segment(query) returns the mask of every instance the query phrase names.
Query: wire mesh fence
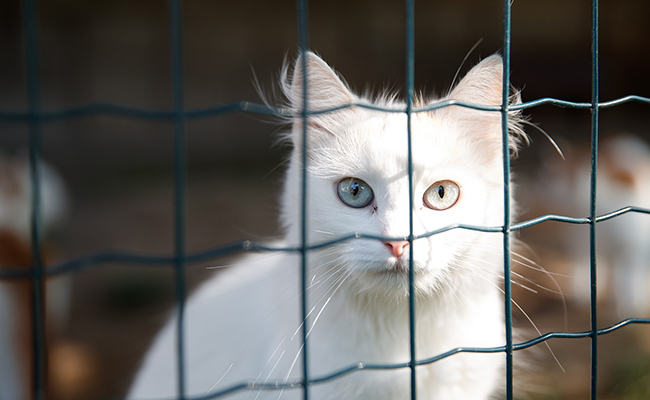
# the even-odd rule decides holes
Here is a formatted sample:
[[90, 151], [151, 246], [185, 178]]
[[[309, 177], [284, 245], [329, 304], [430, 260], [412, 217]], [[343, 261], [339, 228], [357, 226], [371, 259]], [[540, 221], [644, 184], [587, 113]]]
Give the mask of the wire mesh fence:
[[[237, 102], [204, 109], [187, 109], [184, 100], [183, 28], [181, 0], [170, 0], [168, 10], [170, 25], [169, 43], [172, 69], [173, 107], [169, 110], [146, 109], [111, 103], [96, 103], [58, 110], [43, 110], [39, 74], [39, 33], [36, 0], [24, 0], [23, 6], [28, 109], [22, 112], [0, 110], [0, 122], [26, 125], [29, 130], [30, 181], [32, 194], [31, 249], [34, 262], [29, 272], [5, 265], [0, 271], [1, 279], [30, 279], [32, 288], [33, 366], [33, 399], [46, 399], [46, 355], [44, 295], [44, 281], [47, 276], [67, 274], [109, 263], [167, 266], [174, 268], [176, 309], [178, 399], [186, 399], [186, 373], [184, 361], [184, 305], [186, 294], [185, 269], [187, 265], [206, 261], [241, 251], [275, 251], [300, 253], [302, 261], [302, 321], [308, 320], [306, 261], [310, 251], [344, 241], [363, 238], [383, 239], [360, 232], [315, 245], [309, 245], [306, 238], [307, 200], [309, 189], [305, 184], [307, 169], [303, 169], [302, 204], [302, 244], [298, 247], [276, 248], [252, 241], [239, 242], [198, 252], [188, 252], [185, 247], [186, 207], [185, 193], [186, 179], [186, 125], [188, 121], [240, 112], [267, 115], [287, 115], [288, 110], [249, 102]], [[492, 107], [453, 101], [440, 102], [424, 107], [414, 107], [415, 9], [414, 0], [406, 0], [405, 5], [405, 43], [406, 87], [404, 93], [407, 103], [404, 109], [373, 108], [379, 111], [404, 113], [407, 117], [407, 141], [409, 145], [409, 181], [413, 179], [411, 156], [411, 115], [449, 106], [457, 106], [500, 113], [502, 117], [503, 169], [505, 218], [501, 226], [471, 226], [456, 224], [426, 235], [436, 235], [450, 230], [463, 229], [501, 233], [503, 237], [504, 263], [504, 305], [506, 320], [506, 341], [503, 346], [491, 348], [456, 348], [428, 359], [415, 359], [415, 304], [412, 257], [409, 276], [410, 308], [410, 362], [397, 364], [367, 364], [360, 362], [324, 376], [313, 376], [308, 369], [309, 351], [302, 352], [303, 378], [295, 381], [263, 383], [248, 381], [211, 394], [204, 398], [219, 398], [237, 391], [254, 388], [273, 390], [298, 387], [306, 400], [310, 397], [310, 387], [362, 370], [395, 369], [409, 369], [411, 376], [410, 398], [416, 399], [417, 366], [430, 364], [459, 353], [503, 353], [506, 360], [505, 398], [513, 399], [513, 353], [545, 342], [551, 339], [589, 338], [591, 342], [591, 399], [598, 398], [598, 337], [632, 325], [650, 323], [650, 319], [628, 318], [610, 326], [598, 324], [596, 234], [596, 228], [599, 223], [628, 214], [636, 214], [645, 219], [650, 210], [633, 205], [598, 216], [596, 206], [600, 110], [632, 102], [650, 105], [650, 98], [637, 95], [629, 95], [601, 103], [599, 92], [599, 5], [597, 0], [592, 2], [591, 63], [591, 102], [576, 102], [551, 98], [542, 98], [516, 105], [509, 105], [509, 79], [504, 79], [502, 105]], [[40, 170], [43, 124], [97, 115], [141, 119], [147, 121], [157, 120], [172, 121], [174, 128], [174, 252], [167, 256], [106, 251], [91, 254], [46, 267], [43, 261]], [[510, 221], [510, 165], [508, 143], [508, 112], [515, 110], [525, 110], [544, 105], [590, 110], [591, 116], [590, 213], [585, 219], [558, 215], [546, 215], [518, 223]], [[550, 332], [517, 344], [513, 338], [510, 241], [511, 234], [548, 221], [589, 225], [590, 271], [590, 330], [581, 332]], [[511, 1], [503, 2], [503, 41], [504, 77], [510, 77], [511, 39]], [[309, 50], [308, 1], [300, 0], [297, 4], [298, 33], [300, 52]], [[303, 95], [304, 102], [300, 117], [306, 122], [309, 118], [309, 88], [305, 85]], [[307, 124], [303, 123], [303, 149], [308, 148]], [[411, 212], [409, 243], [419, 238], [413, 234], [413, 216]], [[306, 350], [309, 338], [304, 323], [301, 336]], [[307, 153], [303, 152], [303, 166], [308, 164]], [[369, 107], [363, 104], [350, 104], [357, 107]], [[318, 112], [332, 112], [337, 110], [322, 110]], [[307, 73], [306, 63], [301, 70]]]

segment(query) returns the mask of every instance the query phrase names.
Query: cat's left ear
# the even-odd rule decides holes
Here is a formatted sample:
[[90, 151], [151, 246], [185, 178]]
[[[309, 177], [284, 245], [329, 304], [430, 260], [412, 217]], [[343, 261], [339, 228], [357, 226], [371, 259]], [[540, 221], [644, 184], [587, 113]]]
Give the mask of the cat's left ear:
[[501, 105], [502, 101], [503, 79], [503, 69], [502, 58], [498, 55], [492, 55], [482, 61], [471, 69], [459, 83], [452, 89], [447, 98], [482, 105]]
[[[290, 79], [287, 67], [283, 70], [282, 83], [283, 92], [288, 99], [292, 108], [298, 111], [304, 109], [304, 82], [307, 82], [307, 91], [308, 111], [320, 111], [348, 105], [355, 103], [358, 99], [334, 70], [329, 65], [313, 52], [307, 51], [300, 55], [296, 61]], [[342, 110], [308, 115], [308, 126], [319, 131], [330, 132], [336, 128], [337, 123], [345, 112], [349, 112], [350, 108]], [[300, 126], [302, 120], [298, 115], [294, 120], [294, 125]]]
[[[478, 105], [501, 106], [503, 99], [503, 65], [501, 55], [492, 55], [482, 61], [470, 70], [465, 76], [450, 92], [446, 99], [462, 101]], [[508, 124], [510, 133], [509, 140], [509, 146], [512, 156], [516, 156], [521, 143], [527, 143], [528, 139], [522, 128], [525, 119], [520, 110], [509, 110]], [[472, 109], [474, 115], [480, 115], [485, 121], [495, 127], [500, 127], [501, 119], [501, 113], [492, 111], [475, 113]], [[514, 92], [509, 88], [510, 92], [508, 100], [510, 105], [520, 104], [521, 100], [519, 92]], [[493, 130], [500, 135], [497, 129]], [[486, 138], [490, 140], [495, 138]]]

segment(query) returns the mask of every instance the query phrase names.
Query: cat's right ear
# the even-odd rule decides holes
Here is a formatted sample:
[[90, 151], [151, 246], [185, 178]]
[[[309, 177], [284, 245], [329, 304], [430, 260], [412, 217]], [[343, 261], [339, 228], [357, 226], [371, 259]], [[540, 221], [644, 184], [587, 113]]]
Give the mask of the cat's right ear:
[[[303, 53], [298, 57], [290, 74], [287, 67], [283, 68], [281, 79], [283, 93], [289, 101], [291, 108], [295, 110], [294, 125], [300, 126], [302, 122], [301, 112], [304, 108], [305, 81], [307, 92], [307, 110], [312, 111], [321, 111], [341, 107], [355, 103], [358, 99], [339, 76], [329, 65], [313, 52], [308, 51]], [[337, 111], [313, 114], [308, 115], [308, 126], [315, 129], [332, 133], [341, 117], [341, 113], [351, 108], [344, 108]]]

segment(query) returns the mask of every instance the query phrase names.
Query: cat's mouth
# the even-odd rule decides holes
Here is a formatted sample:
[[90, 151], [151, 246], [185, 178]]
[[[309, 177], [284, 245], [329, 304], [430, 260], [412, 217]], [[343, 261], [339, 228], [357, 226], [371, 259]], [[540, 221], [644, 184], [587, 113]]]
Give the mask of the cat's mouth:
[[407, 274], [409, 273], [410, 265], [409, 261], [404, 259], [400, 258], [391, 263], [388, 264], [388, 271], [386, 271], [390, 273], [403, 274]]
[[[410, 284], [410, 263], [408, 258], [394, 258], [378, 262], [368, 263], [364, 269], [359, 269], [353, 274], [355, 282], [359, 285], [357, 290], [361, 293], [372, 293], [388, 297], [399, 302], [408, 296]], [[414, 260], [413, 266], [414, 278], [414, 288], [420, 292], [424, 290], [429, 291], [429, 280], [427, 277], [430, 273], [426, 267]]]
[[[360, 271], [370, 277], [370, 276], [381, 279], [382, 281], [387, 279], [391, 282], [398, 282], [401, 284], [409, 280], [410, 263], [408, 259], [399, 258], [397, 259], [394, 258], [383, 261], [385, 262], [369, 262], [366, 267]], [[424, 271], [421, 265], [414, 261], [413, 266], [415, 276], [419, 275]]]
[[[407, 260], [399, 258], [401, 259], [390, 260], [383, 265], [382, 267], [375, 270], [376, 273], [380, 275], [397, 276], [408, 276], [410, 268], [410, 262]], [[415, 272], [417, 273], [418, 269], [414, 263], [413, 267]]]
[[[376, 293], [391, 294], [397, 295], [396, 299], [403, 299], [408, 292], [410, 264], [408, 259], [396, 259], [388, 260], [382, 263], [374, 264], [373, 268], [365, 269], [359, 276], [365, 290]], [[414, 283], [421, 281], [421, 276], [424, 271], [421, 267], [414, 263], [413, 267], [415, 280]]]

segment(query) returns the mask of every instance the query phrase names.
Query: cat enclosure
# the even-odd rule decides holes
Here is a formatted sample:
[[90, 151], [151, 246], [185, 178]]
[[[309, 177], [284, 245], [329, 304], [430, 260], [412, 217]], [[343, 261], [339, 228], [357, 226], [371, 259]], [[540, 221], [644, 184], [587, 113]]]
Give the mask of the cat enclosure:
[[[44, 40], [39, 25], [36, 0], [23, 0], [24, 49], [28, 107], [25, 111], [0, 110], [0, 123], [28, 127], [31, 198], [31, 249], [34, 261], [29, 272], [3, 265], [0, 269], [0, 280], [16, 279], [28, 280], [32, 283], [31, 324], [33, 330], [32, 391], [34, 400], [46, 399], [47, 370], [46, 365], [47, 343], [45, 337], [44, 281], [48, 277], [92, 269], [105, 264], [147, 265], [173, 268], [176, 305], [178, 399], [191, 399], [186, 394], [187, 373], [184, 363], [184, 305], [186, 297], [186, 266], [244, 251], [286, 251], [299, 253], [302, 257], [302, 321], [309, 319], [305, 292], [309, 289], [305, 271], [310, 250], [361, 237], [383, 239], [358, 233], [310, 247], [306, 243], [306, 206], [302, 210], [302, 245], [296, 248], [272, 248], [255, 241], [244, 241], [197, 252], [186, 249], [186, 127], [188, 123], [204, 118], [240, 113], [268, 116], [286, 115], [287, 110], [249, 102], [238, 102], [200, 109], [187, 107], [184, 97], [184, 31], [181, 0], [169, 0], [169, 43], [172, 74], [172, 108], [159, 110], [141, 108], [115, 103], [91, 103], [59, 110], [45, 110], [42, 104], [39, 43]], [[90, 116], [123, 117], [149, 122], [164, 121], [173, 123], [173, 193], [174, 249], [172, 254], [165, 256], [117, 251], [100, 251], [52, 265], [46, 265], [42, 243], [41, 177], [40, 168], [44, 125], [82, 119]], [[459, 353], [502, 353], [506, 361], [505, 398], [514, 398], [513, 356], [515, 352], [543, 344], [552, 339], [585, 339], [590, 341], [591, 399], [598, 399], [599, 338], [603, 335], [635, 325], [650, 323], [650, 319], [627, 318], [609, 326], [603, 326], [598, 319], [597, 284], [596, 227], [599, 223], [628, 214], [637, 214], [639, 218], [650, 218], [650, 210], [633, 205], [598, 215], [596, 206], [600, 111], [632, 102], [650, 106], [650, 98], [633, 94], [602, 102], [599, 93], [599, 2], [594, 0], [591, 7], [591, 99], [588, 103], [551, 98], [541, 98], [515, 105], [508, 105], [510, 90], [508, 79], [504, 79], [502, 106], [493, 107], [453, 102], [436, 103], [425, 107], [415, 107], [414, 66], [417, 10], [413, 0], [405, 0], [405, 54], [401, 55], [406, 71], [404, 96], [407, 102], [406, 108], [398, 112], [406, 113], [410, 161], [410, 121], [413, 114], [448, 106], [472, 108], [501, 114], [504, 162], [505, 199], [510, 199], [510, 164], [508, 142], [508, 112], [544, 106], [589, 110], [591, 114], [591, 140], [590, 211], [588, 217], [580, 218], [558, 215], [545, 215], [519, 223], [510, 221], [510, 202], [505, 200], [505, 219], [500, 227], [483, 227], [456, 225], [430, 234], [437, 234], [452, 229], [470, 229], [503, 235], [504, 277], [511, 277], [511, 236], [530, 227], [554, 221], [566, 224], [589, 225], [590, 271], [590, 329], [586, 331], [552, 331], [523, 342], [517, 342], [513, 336], [512, 288], [509, 278], [504, 279], [506, 340], [503, 346], [492, 348], [456, 348], [428, 359], [415, 359], [415, 298], [410, 295], [410, 363], [382, 365], [359, 363], [323, 376], [313, 376], [308, 369], [310, 355], [305, 344], [302, 354], [302, 380], [264, 383], [249, 381], [219, 391], [201, 398], [220, 398], [234, 392], [253, 389], [270, 390], [290, 389], [302, 392], [304, 400], [310, 398], [310, 387], [364, 370], [393, 369], [410, 369], [411, 398], [416, 399], [417, 366], [433, 363]], [[503, 1], [503, 20], [493, 24], [502, 23], [503, 36], [502, 47], [504, 78], [511, 75], [511, 0]], [[297, 17], [299, 48], [302, 53], [310, 49], [307, 0], [298, 0]], [[310, 188], [302, 184], [302, 205], [306, 204]], [[304, 110], [308, 108], [309, 88], [304, 86]], [[306, 323], [301, 332], [303, 343], [309, 342]], [[409, 279], [412, 294], [414, 274], [412, 264]], [[303, 148], [307, 148], [306, 122], [303, 133]], [[302, 165], [308, 165], [307, 153], [303, 152]], [[306, 121], [311, 115], [304, 111], [299, 117]], [[414, 239], [412, 213], [410, 243]], [[413, 171], [410, 164], [409, 173], [411, 184]], [[303, 171], [303, 183], [307, 173], [306, 167]]]

